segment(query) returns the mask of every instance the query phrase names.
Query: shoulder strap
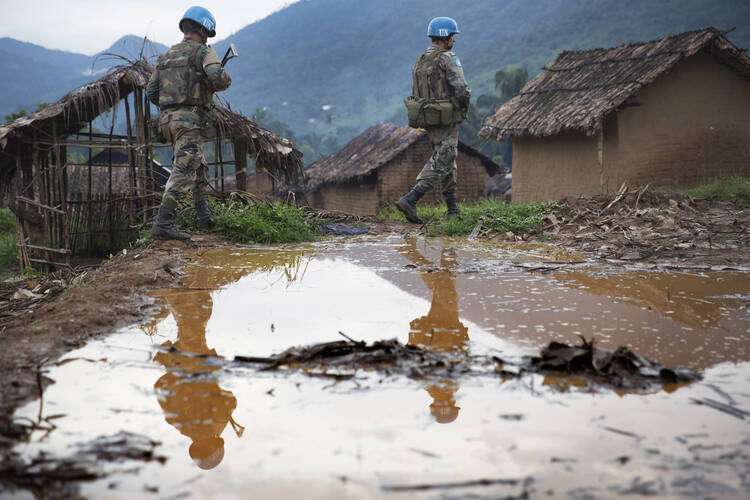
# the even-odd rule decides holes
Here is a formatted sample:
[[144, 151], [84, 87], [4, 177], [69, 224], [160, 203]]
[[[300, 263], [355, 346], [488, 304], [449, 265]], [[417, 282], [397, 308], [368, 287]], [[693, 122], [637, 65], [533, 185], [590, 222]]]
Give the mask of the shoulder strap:
[[416, 97], [417, 96], [422, 95], [420, 92], [416, 69], [419, 67], [423, 57], [425, 56], [422, 53], [417, 59], [414, 64], [412, 72], [413, 82], [412, 95]]
[[435, 51], [433, 58], [433, 72], [431, 78], [436, 81], [440, 78], [440, 73], [439, 60], [441, 55], [448, 52], [446, 49], [440, 49]]

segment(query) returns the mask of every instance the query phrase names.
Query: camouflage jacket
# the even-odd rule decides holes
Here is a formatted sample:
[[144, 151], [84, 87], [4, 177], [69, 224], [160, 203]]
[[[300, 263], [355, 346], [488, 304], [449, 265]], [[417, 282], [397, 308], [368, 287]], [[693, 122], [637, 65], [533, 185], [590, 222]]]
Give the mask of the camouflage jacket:
[[455, 53], [432, 44], [416, 61], [413, 68], [413, 85], [412, 96], [423, 98], [444, 99], [456, 97], [463, 107], [467, 108], [470, 100], [471, 91], [465, 79], [461, 63]]
[[227, 89], [231, 83], [231, 79], [221, 66], [218, 56], [212, 47], [191, 39], [186, 39], [173, 46], [165, 53], [160, 56], [146, 88], [146, 93], [149, 100], [160, 108], [187, 107], [193, 106], [210, 107], [213, 99], [213, 93]]

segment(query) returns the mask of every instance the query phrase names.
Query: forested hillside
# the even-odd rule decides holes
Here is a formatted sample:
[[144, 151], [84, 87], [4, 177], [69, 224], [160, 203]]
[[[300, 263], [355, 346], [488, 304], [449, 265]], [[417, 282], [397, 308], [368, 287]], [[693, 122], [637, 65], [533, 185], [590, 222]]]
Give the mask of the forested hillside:
[[607, 47], [630, 41], [648, 40], [679, 32], [713, 25], [719, 28], [738, 27], [729, 37], [740, 46], [750, 46], [750, 3], [746, 0], [665, 0], [656, 2], [649, 0], [505, 0], [474, 0], [470, 2], [402, 0], [303, 0], [246, 28], [216, 46], [220, 54], [230, 42], [235, 42], [242, 56], [229, 67], [235, 83], [227, 94], [234, 107], [249, 112], [260, 106], [299, 133], [315, 130], [324, 136], [331, 132], [343, 141], [377, 121], [403, 119], [401, 100], [410, 93], [411, 81], [410, 70], [415, 58], [427, 45], [426, 26], [431, 17], [449, 14], [458, 21], [461, 33], [455, 46], [475, 95], [493, 91], [493, 77], [497, 69], [526, 65], [532, 77], [562, 50]]
[[[247, 27], [215, 45], [220, 57], [230, 42], [236, 44], [241, 57], [230, 62], [228, 68], [234, 85], [225, 93], [232, 107], [275, 131], [293, 136], [306, 152], [306, 162], [316, 155], [330, 153], [368, 126], [383, 121], [405, 123], [402, 101], [411, 91], [411, 67], [416, 56], [427, 46], [426, 25], [433, 16], [448, 15], [457, 19], [461, 31], [454, 49], [460, 56], [476, 102], [482, 94], [497, 94], [493, 79], [498, 69], [525, 68], [531, 78], [562, 50], [609, 47], [630, 41], [645, 41], [688, 30], [712, 26], [723, 29], [737, 28], [727, 36], [740, 47], [750, 46], [750, 2], [746, 0], [491, 0], [454, 1], [442, 0], [302, 0]], [[0, 60], [8, 75], [0, 91], [0, 112], [6, 114], [21, 108], [32, 110], [37, 103], [53, 101], [117, 61], [98, 59], [92, 70], [93, 57], [54, 51], [7, 39], [0, 39]], [[126, 37], [107, 51], [134, 55], [143, 43], [136, 37]], [[217, 18], [219, 37], [222, 33], [222, 20]], [[491, 110], [487, 105], [474, 119]], [[157, 44], [156, 52], [165, 49]]]

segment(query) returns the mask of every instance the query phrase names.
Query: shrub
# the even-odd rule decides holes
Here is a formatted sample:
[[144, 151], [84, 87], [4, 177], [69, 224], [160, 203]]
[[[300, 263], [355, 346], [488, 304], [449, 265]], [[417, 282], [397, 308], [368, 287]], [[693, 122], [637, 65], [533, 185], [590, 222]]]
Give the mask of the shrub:
[[[243, 243], [263, 243], [267, 244], [308, 241], [315, 239], [318, 224], [313, 218], [309, 217], [299, 208], [278, 202], [256, 202], [238, 197], [220, 203], [209, 198], [209, 204], [213, 213], [213, 225], [212, 230], [230, 239]], [[198, 232], [195, 224], [196, 215], [194, 209], [182, 209], [178, 218], [178, 226], [193, 232]]]
[[[555, 203], [535, 203], [523, 205], [513, 205], [493, 199], [486, 199], [473, 204], [460, 204], [461, 215], [452, 219], [446, 219], [446, 209], [445, 205], [429, 206], [418, 206], [418, 214], [421, 219], [428, 223], [426, 231], [429, 236], [445, 235], [449, 236], [468, 235], [478, 223], [480, 217], [483, 217], [482, 228], [489, 229], [502, 233], [511, 232], [518, 234], [537, 232], [542, 224], [543, 214]], [[394, 207], [380, 214], [386, 218], [405, 221], [403, 215]]]

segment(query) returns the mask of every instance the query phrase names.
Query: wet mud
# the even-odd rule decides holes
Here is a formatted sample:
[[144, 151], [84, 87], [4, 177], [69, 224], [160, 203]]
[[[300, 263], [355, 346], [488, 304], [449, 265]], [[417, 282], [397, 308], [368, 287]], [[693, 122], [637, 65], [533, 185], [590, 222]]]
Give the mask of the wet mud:
[[[9, 438], [0, 475], [5, 488], [60, 492], [60, 497], [145, 496], [286, 496], [375, 498], [564, 496], [594, 498], [638, 494], [674, 498], [718, 496], [743, 499], [750, 491], [750, 414], [750, 345], [750, 275], [734, 271], [665, 272], [635, 264], [615, 266], [595, 258], [544, 244], [432, 239], [394, 234], [357, 237], [314, 244], [271, 247], [155, 248], [153, 253], [180, 257], [182, 266], [152, 261], [161, 272], [149, 298], [139, 297], [148, 320], [105, 324], [110, 334], [80, 345], [61, 359], [38, 364], [32, 387], [45, 387], [41, 399], [21, 406], [6, 422], [27, 439]], [[118, 255], [109, 269], [138, 269], [139, 255]], [[149, 269], [140, 280], [131, 277], [133, 291], [147, 291]]]

